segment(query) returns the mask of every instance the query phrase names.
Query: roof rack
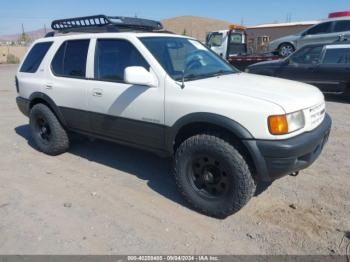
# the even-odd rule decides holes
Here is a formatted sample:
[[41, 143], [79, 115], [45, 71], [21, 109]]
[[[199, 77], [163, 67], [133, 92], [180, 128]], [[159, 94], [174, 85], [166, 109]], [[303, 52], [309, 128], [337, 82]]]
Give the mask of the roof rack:
[[[53, 21], [51, 25], [52, 29], [61, 33], [80, 32], [96, 33], [105, 32], [114, 32], [137, 31], [143, 31], [150, 32], [159, 31], [164, 28], [160, 22], [151, 20], [138, 18], [128, 17], [115, 16], [97, 15], [92, 16], [80, 17], [73, 18], [63, 19]], [[54, 32], [49, 32], [45, 37], [52, 37], [54, 34]]]

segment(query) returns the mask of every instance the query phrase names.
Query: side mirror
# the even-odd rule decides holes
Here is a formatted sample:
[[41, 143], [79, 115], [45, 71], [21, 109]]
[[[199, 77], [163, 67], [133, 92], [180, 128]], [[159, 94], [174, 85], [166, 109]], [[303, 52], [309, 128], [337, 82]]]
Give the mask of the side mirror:
[[126, 83], [130, 84], [147, 86], [154, 87], [157, 85], [153, 75], [149, 72], [143, 67], [137, 66], [130, 66], [132, 67], [127, 67], [124, 72], [124, 79]]

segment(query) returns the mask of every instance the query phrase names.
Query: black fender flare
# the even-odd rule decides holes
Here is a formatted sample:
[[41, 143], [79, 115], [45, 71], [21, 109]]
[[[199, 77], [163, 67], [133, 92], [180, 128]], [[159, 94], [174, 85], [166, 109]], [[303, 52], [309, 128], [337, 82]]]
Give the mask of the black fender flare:
[[173, 153], [174, 149], [173, 149], [176, 137], [181, 129], [186, 126], [192, 124], [201, 123], [206, 124], [204, 123], [215, 125], [224, 129], [225, 129], [235, 135], [238, 139], [242, 140], [246, 140], [255, 139], [252, 135], [247, 129], [237, 122], [227, 117], [221, 115], [210, 113], [199, 112], [197, 113], [193, 113], [186, 115], [182, 117], [173, 124], [173, 126], [167, 128], [165, 135], [165, 143], [167, 151]]
[[47, 95], [41, 92], [34, 92], [29, 98], [30, 102], [29, 109], [33, 106], [33, 102], [38, 99], [44, 101], [50, 108], [57, 117], [63, 126], [67, 126], [66, 122], [59, 108], [51, 98]]

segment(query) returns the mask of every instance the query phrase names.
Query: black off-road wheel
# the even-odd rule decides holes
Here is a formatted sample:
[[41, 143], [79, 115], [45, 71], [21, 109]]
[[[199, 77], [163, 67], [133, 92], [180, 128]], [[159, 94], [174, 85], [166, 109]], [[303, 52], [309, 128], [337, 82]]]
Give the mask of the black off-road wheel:
[[69, 147], [69, 139], [67, 133], [50, 108], [43, 104], [37, 104], [33, 106], [30, 112], [30, 126], [32, 137], [39, 151], [52, 156], [58, 155], [63, 153], [67, 151]]
[[174, 165], [174, 172], [176, 181], [181, 193], [193, 208], [204, 214], [214, 217], [223, 219], [237, 212], [245, 206], [255, 193], [256, 187], [255, 183], [248, 165], [244, 158], [234, 146], [222, 138], [208, 134], [201, 134], [189, 138], [180, 145], [175, 154]]

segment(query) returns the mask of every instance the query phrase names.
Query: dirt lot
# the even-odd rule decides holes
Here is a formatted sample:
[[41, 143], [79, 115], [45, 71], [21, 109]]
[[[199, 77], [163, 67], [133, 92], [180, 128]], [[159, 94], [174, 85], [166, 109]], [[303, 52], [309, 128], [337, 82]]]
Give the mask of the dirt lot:
[[101, 141], [92, 142], [86, 139], [77, 139], [68, 153], [57, 157], [50, 157], [38, 152], [33, 148], [26, 119], [17, 109], [15, 102], [14, 76], [16, 67], [0, 65], [0, 239], [0, 254], [7, 254], [194, 254], [345, 254], [350, 228], [350, 104], [334, 98], [327, 102], [328, 110], [333, 118], [334, 124], [332, 135], [323, 155], [314, 165], [296, 178], [286, 177], [276, 182], [266, 191], [254, 199], [239, 213], [225, 220], [218, 220], [201, 215], [188, 208], [177, 192], [170, 170], [170, 161], [161, 159], [151, 154]]

